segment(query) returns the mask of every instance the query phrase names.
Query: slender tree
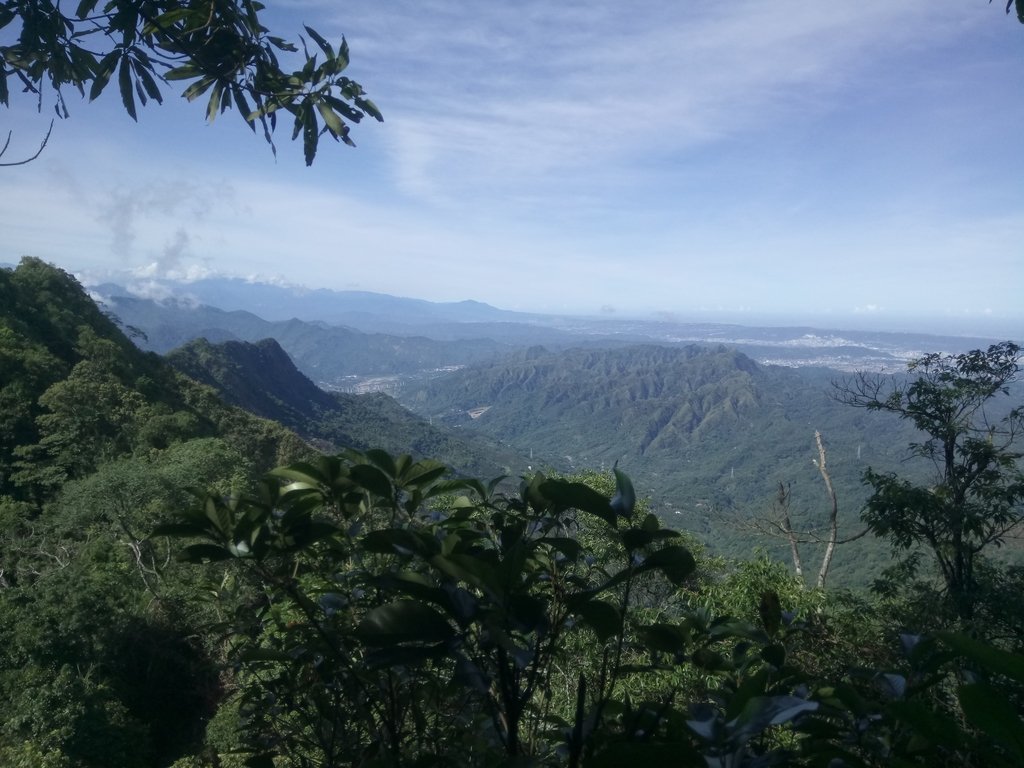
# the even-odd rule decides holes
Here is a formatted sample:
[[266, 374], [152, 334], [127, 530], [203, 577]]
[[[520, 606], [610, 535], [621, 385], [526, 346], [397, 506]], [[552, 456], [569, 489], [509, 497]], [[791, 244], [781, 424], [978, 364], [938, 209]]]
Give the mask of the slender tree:
[[933, 482], [920, 485], [894, 473], [880, 473], [868, 468], [863, 479], [873, 488], [862, 517], [874, 534], [887, 538], [897, 550], [907, 551], [922, 547], [930, 551], [941, 575], [951, 607], [960, 619], [968, 621], [974, 616], [978, 593], [976, 566], [983, 552], [1000, 544], [1020, 524], [1024, 510], [1024, 475], [1014, 446], [1024, 422], [1024, 407], [1007, 408], [1005, 399], [1021, 371], [1021, 350], [1015, 343], [1006, 342], [958, 355], [928, 354], [907, 365], [911, 376], [903, 380], [863, 374], [837, 384], [836, 398], [852, 406], [894, 413], [914, 424], [923, 434], [923, 439], [910, 445], [911, 455], [933, 464]]

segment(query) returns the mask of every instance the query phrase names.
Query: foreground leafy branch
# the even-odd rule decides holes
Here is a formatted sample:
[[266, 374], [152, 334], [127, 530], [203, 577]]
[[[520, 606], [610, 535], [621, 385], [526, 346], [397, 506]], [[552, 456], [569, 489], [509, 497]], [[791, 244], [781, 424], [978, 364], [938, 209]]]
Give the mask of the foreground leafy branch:
[[[336, 47], [308, 25], [304, 30], [315, 47], [312, 52], [303, 37], [300, 46], [270, 33], [260, 20], [265, 5], [255, 0], [111, 0], [102, 5], [96, 0], [82, 0], [71, 13], [50, 0], [6, 0], [0, 3], [0, 31], [17, 41], [0, 47], [0, 105], [9, 106], [11, 81], [36, 97], [41, 110], [49, 88], [53, 108], [61, 118], [69, 115], [63, 89], [70, 87], [94, 101], [115, 79], [125, 111], [136, 120], [138, 106], [164, 101], [162, 87], [174, 81], [189, 83], [181, 95], [191, 102], [205, 97], [207, 121], [234, 107], [254, 132], [258, 123], [273, 151], [279, 111], [292, 117], [292, 139], [302, 136], [306, 165], [313, 163], [322, 134], [351, 145], [350, 126], [368, 115], [379, 121], [383, 116], [358, 83], [343, 74], [349, 65], [349, 49], [344, 39]], [[285, 69], [278, 54], [299, 54], [300, 66], [293, 70]]]
[[[537, 475], [523, 480], [516, 494], [497, 481], [449, 478], [444, 465], [369, 450], [280, 468], [266, 477], [257, 495], [227, 499], [213, 495], [156, 533], [186, 538], [180, 558], [197, 563], [221, 562], [232, 566], [219, 590], [249, 765], [329, 766], [520, 765], [614, 766], [640, 755], [649, 765], [884, 765], [900, 759], [984, 765], [1011, 764], [1022, 725], [1002, 717], [1010, 704], [1004, 681], [1019, 682], [1020, 657], [955, 635], [907, 640], [903, 672], [850, 668], [837, 680], [818, 679], [801, 660], [800, 649], [825, 629], [784, 611], [777, 593], [762, 591], [755, 624], [720, 615], [699, 600], [696, 562], [676, 532], [661, 527], [654, 515], [637, 514], [633, 484], [617, 469], [612, 499], [579, 482]], [[974, 667], [957, 690], [971, 729], [962, 728], [935, 706], [934, 687], [956, 678], [958, 655]], [[983, 717], [990, 710], [1002, 718], [994, 725]], [[992, 681], [977, 689], [982, 670]]]

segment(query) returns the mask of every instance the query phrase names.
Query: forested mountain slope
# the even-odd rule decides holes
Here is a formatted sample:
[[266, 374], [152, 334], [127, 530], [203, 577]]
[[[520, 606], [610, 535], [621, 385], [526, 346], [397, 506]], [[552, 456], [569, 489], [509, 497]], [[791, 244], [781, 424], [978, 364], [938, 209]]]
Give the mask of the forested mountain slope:
[[717, 550], [744, 556], [760, 543], [785, 556], [780, 543], [749, 531], [751, 518], [769, 514], [780, 483], [792, 487], [791, 507], [800, 526], [820, 526], [827, 501], [821, 477], [811, 460], [817, 458], [814, 431], [822, 432], [846, 527], [852, 532], [866, 493], [859, 481], [864, 468], [889, 469], [901, 460], [913, 432], [892, 418], [844, 406], [829, 396], [836, 373], [823, 369], [796, 369], [761, 366], [739, 352], [723, 347], [684, 347], [638, 346], [618, 349], [551, 352], [537, 347], [503, 361], [467, 368], [402, 391], [398, 399], [421, 414], [501, 439], [559, 470], [608, 467], [618, 461], [654, 499], [656, 512], [667, 522], [700, 534]]
[[302, 447], [297, 439], [278, 425], [257, 419], [219, 402], [208, 391], [181, 377], [158, 356], [140, 351], [98, 308], [71, 276], [36, 259], [25, 259], [16, 270], [0, 270], [0, 405], [4, 414], [0, 435], [0, 493], [27, 499], [44, 499], [65, 480], [83, 477], [105, 462], [122, 456], [162, 450], [172, 443], [195, 437], [222, 437], [240, 440], [248, 456], [264, 456], [260, 471], [280, 460], [282, 451], [295, 456]]
[[167, 359], [174, 367], [196, 380], [213, 386], [225, 400], [255, 414], [280, 422], [324, 450], [382, 448], [396, 454], [409, 453], [418, 457], [430, 457], [443, 461], [461, 471], [480, 476], [517, 475], [525, 470], [525, 463], [519, 455], [482, 435], [470, 433], [457, 437], [450, 430], [433, 426], [382, 393], [359, 395], [323, 392], [298, 370], [279, 344], [271, 338], [252, 344], [235, 340], [215, 345], [201, 338], [169, 353]]
[[202, 572], [185, 571], [148, 534], [159, 521], [195, 502], [191, 490], [213, 490], [226, 495], [251, 488], [257, 476], [280, 463], [309, 457], [311, 449], [285, 427], [223, 403], [212, 390], [180, 375], [155, 354], [139, 351], [99, 309], [70, 275], [35, 259], [24, 259], [15, 270], [0, 270], [0, 694], [0, 765], [164, 766], [192, 747], [221, 694], [213, 647], [198, 640], [201, 627], [216, 619], [203, 604], [183, 597], [205, 578]]

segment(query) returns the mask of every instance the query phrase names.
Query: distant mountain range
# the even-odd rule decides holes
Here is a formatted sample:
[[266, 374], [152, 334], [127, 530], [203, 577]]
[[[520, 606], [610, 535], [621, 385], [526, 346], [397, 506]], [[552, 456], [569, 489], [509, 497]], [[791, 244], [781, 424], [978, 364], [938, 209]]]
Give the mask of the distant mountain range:
[[[725, 343], [761, 363], [797, 366], [826, 366], [843, 370], [869, 369], [899, 372], [907, 360], [929, 351], [958, 352], [985, 347], [1001, 339], [872, 331], [833, 330], [806, 326], [743, 326], [734, 324], [606, 317], [565, 317], [511, 312], [473, 301], [439, 303], [358, 291], [313, 290], [222, 278], [211, 278], [188, 283], [150, 281], [141, 286], [97, 285], [90, 290], [127, 324], [143, 329], [149, 338], [142, 345], [163, 352], [199, 336], [214, 341], [234, 339], [253, 341], [270, 336], [278, 340], [303, 372], [319, 383], [341, 389], [352, 385], [343, 378], [391, 375], [467, 363], [497, 358], [515, 348], [543, 345], [552, 350], [589, 346], [608, 347], [639, 343], [674, 345], [697, 343]], [[351, 333], [324, 333], [326, 327], [399, 338], [418, 337], [416, 350], [390, 360], [388, 348], [407, 346], [391, 337], [357, 341]]]
[[294, 319], [271, 322], [243, 310], [228, 311], [175, 299], [159, 301], [122, 296], [104, 297], [105, 308], [119, 319], [141, 347], [163, 354], [194, 339], [203, 338], [211, 342], [277, 340], [300, 369], [321, 386], [344, 388], [346, 378], [415, 373], [491, 359], [508, 353], [513, 347], [490, 339], [438, 341], [421, 336], [398, 336], [357, 331], [350, 328]]

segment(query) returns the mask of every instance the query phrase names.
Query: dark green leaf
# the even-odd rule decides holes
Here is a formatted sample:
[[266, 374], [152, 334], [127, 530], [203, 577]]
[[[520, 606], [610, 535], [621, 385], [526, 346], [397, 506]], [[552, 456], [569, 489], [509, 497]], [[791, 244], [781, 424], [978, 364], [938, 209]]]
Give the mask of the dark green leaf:
[[162, 96], [156, 83], [149, 70], [139, 62], [135, 61], [135, 70], [138, 80], [142, 85], [148, 95], [158, 103], [162, 103]]
[[366, 451], [365, 456], [368, 460], [386, 473], [389, 477], [394, 478], [398, 475], [394, 460], [390, 454], [380, 449], [371, 449]]
[[86, 18], [88, 16], [92, 15], [93, 11], [98, 3], [98, 0], [81, 0], [76, 9], [75, 15], [80, 19]]
[[98, 97], [104, 89], [113, 73], [116, 68], [119, 56], [119, 52], [115, 50], [105, 56], [96, 67], [96, 71], [89, 95], [89, 100], [91, 101]]
[[311, 166], [314, 160], [317, 151], [319, 136], [319, 131], [317, 121], [313, 111], [312, 102], [308, 99], [304, 102], [301, 112], [301, 128], [303, 135], [303, 142], [304, 158], [306, 166]]
[[545, 543], [564, 555], [571, 561], [576, 561], [582, 555], [583, 547], [578, 540], [565, 537], [544, 537], [537, 542], [540, 543]]
[[772, 591], [766, 591], [761, 594], [758, 609], [762, 625], [769, 636], [772, 637], [776, 634], [781, 626], [782, 620], [782, 613], [780, 600], [778, 594]]
[[1020, 683], [1024, 683], [1024, 655], [1010, 653], [965, 635], [951, 632], [940, 632], [936, 635], [944, 643], [960, 654], [981, 665], [990, 671], [1010, 678]]
[[376, 608], [368, 613], [356, 630], [357, 637], [369, 645], [381, 646], [412, 642], [417, 643], [433, 643], [446, 641], [454, 636], [454, 630], [442, 614], [432, 607], [416, 600], [401, 600]]
[[390, 480], [382, 471], [373, 465], [361, 464], [351, 468], [350, 475], [353, 481], [375, 495], [387, 499], [393, 498], [394, 490]]
[[643, 570], [655, 569], [660, 570], [670, 582], [677, 586], [681, 586], [692, 574], [696, 567], [695, 560], [689, 551], [682, 546], [672, 545], [658, 550], [647, 557], [642, 566]]
[[620, 634], [622, 630], [622, 617], [620, 612], [615, 606], [601, 600], [594, 599], [586, 601], [574, 607], [575, 613], [580, 616], [583, 622], [597, 633], [599, 641], [603, 643], [611, 637]]
[[412, 531], [404, 529], [387, 529], [369, 532], [361, 541], [365, 551], [389, 554], [398, 554], [403, 556], [418, 555], [422, 557], [429, 557], [439, 552], [439, 546], [433, 537], [418, 534]]
[[615, 515], [606, 497], [583, 483], [570, 482], [558, 479], [544, 480], [539, 486], [538, 490], [543, 497], [561, 509], [574, 508], [595, 515], [613, 527], [616, 525]]
[[301, 462], [284, 467], [280, 467], [271, 471], [270, 475], [274, 477], [305, 483], [312, 485], [328, 485], [331, 483], [322, 468], [307, 462]]
[[127, 55], [121, 58], [119, 70], [119, 83], [121, 95], [124, 107], [129, 115], [133, 120], [137, 121], [137, 118], [130, 64]]
[[444, 475], [448, 471], [448, 467], [442, 463], [433, 460], [425, 459], [416, 462], [400, 473], [400, 479], [404, 484], [423, 488]]
[[224, 89], [224, 84], [218, 81], [211, 90], [206, 112], [206, 117], [207, 121], [212, 123], [216, 117], [220, 109], [221, 99]]
[[170, 81], [192, 79], [202, 76], [202, 71], [196, 66], [192, 64], [186, 64], [170, 70], [163, 74], [165, 79]]
[[181, 95], [189, 101], [193, 101], [203, 94], [212, 86], [217, 82], [215, 78], [209, 77], [204, 77], [186, 88]]
[[1000, 743], [1015, 756], [1017, 760], [1024, 762], [1024, 722], [1018, 709], [1011, 704], [1005, 696], [993, 688], [983, 684], [962, 685], [958, 690], [959, 700], [968, 721], [985, 734]]
[[744, 743], [770, 726], [785, 724], [805, 713], [816, 711], [820, 705], [816, 702], [786, 695], [755, 697], [751, 699], [737, 718], [726, 725], [733, 731], [731, 737], [738, 744]]
[[612, 469], [616, 480], [616, 492], [612, 498], [610, 504], [611, 508], [619, 515], [627, 518], [632, 516], [636, 503], [636, 496], [634, 488], [630, 479], [627, 475], [619, 470], [618, 471], [617, 465]]
[[688, 642], [688, 632], [680, 626], [662, 623], [640, 627], [637, 631], [645, 647], [649, 650], [675, 654], [685, 652]]
[[318, 33], [312, 28], [304, 24], [304, 29], [314, 40], [324, 53], [328, 60], [332, 60], [336, 57], [332, 46]]
[[178, 553], [177, 558], [182, 561], [196, 563], [221, 561], [231, 559], [233, 555], [225, 548], [220, 546], [209, 544], [194, 544], [186, 547]]

